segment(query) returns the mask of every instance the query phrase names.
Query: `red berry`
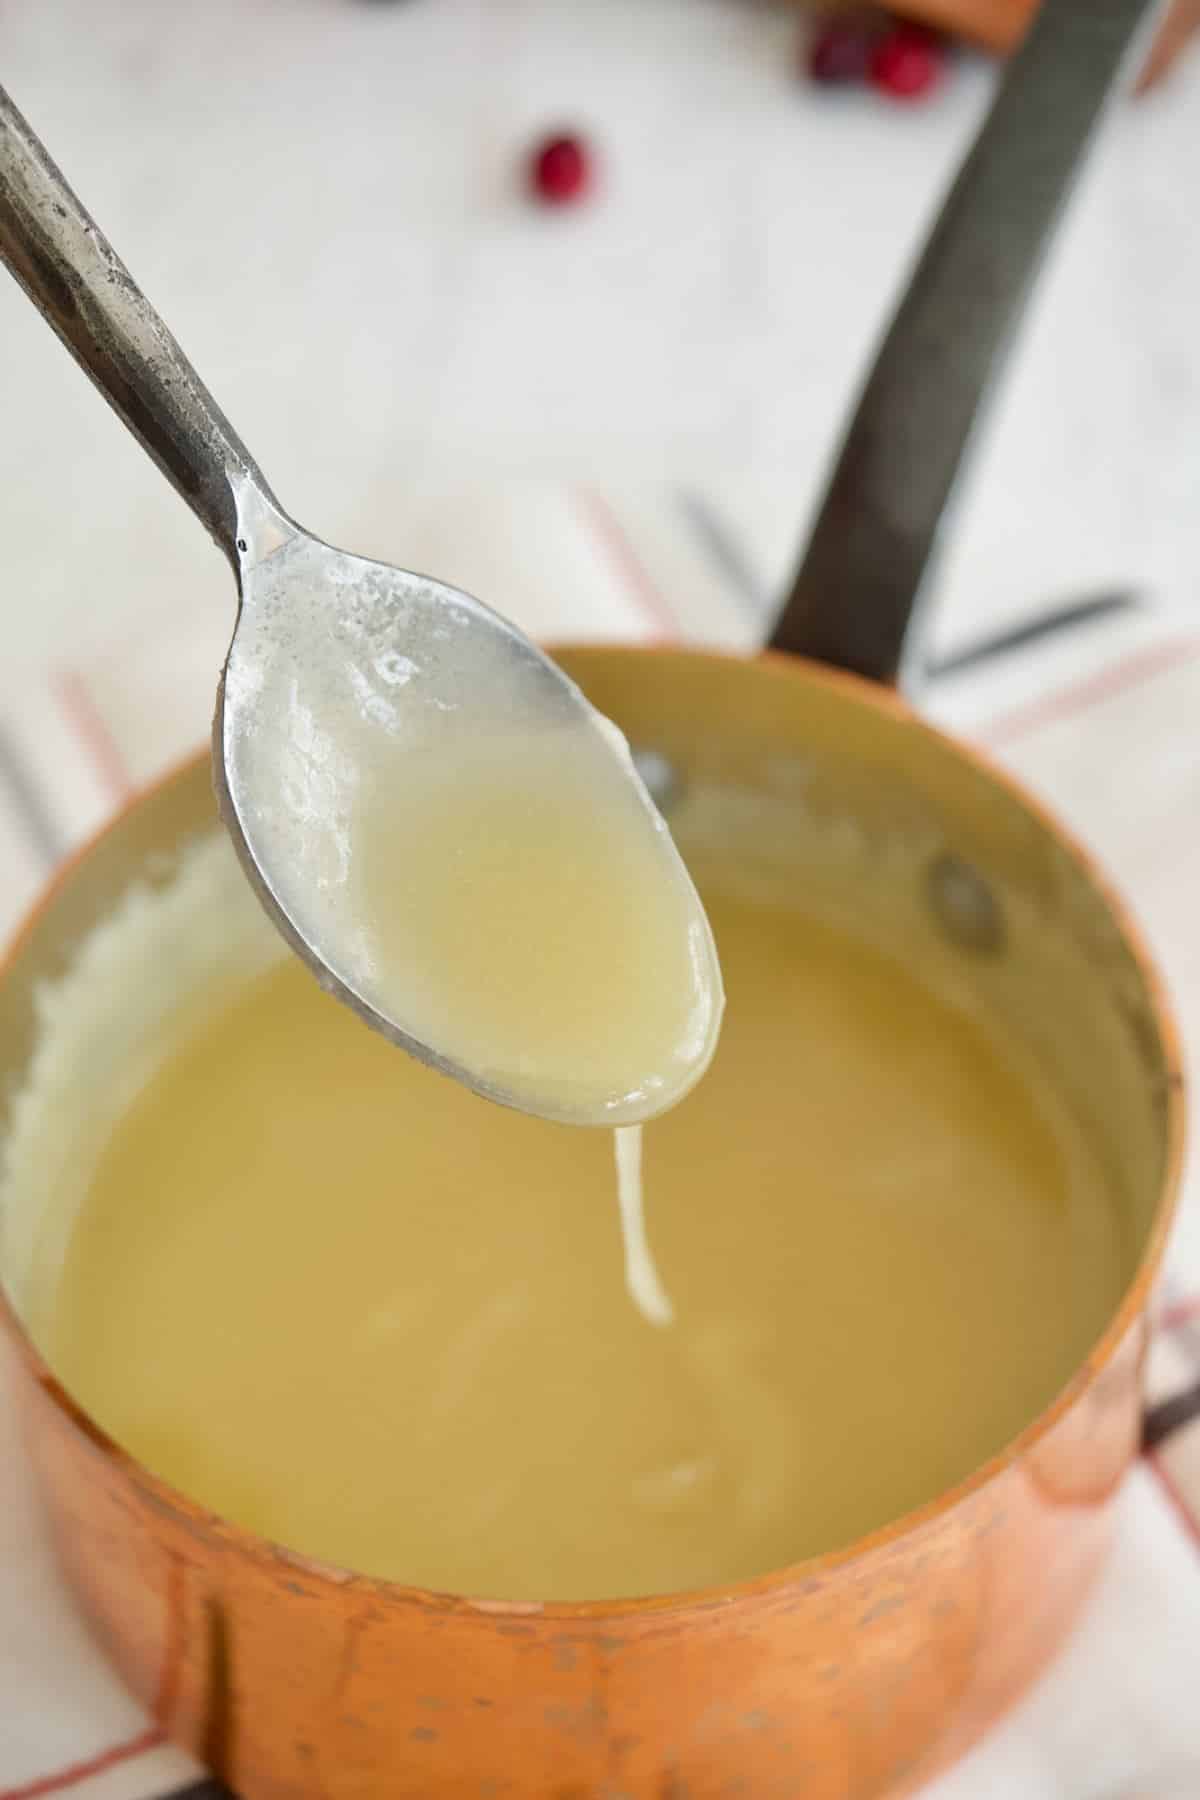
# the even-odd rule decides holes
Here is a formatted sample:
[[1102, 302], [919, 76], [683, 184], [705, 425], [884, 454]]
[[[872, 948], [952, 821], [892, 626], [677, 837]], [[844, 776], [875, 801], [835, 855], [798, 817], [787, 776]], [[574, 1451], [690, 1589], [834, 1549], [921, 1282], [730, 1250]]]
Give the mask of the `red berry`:
[[871, 57], [870, 77], [876, 87], [894, 98], [907, 100], [916, 98], [927, 92], [937, 81], [942, 68], [942, 49], [937, 36], [916, 24], [896, 22], [876, 44]]
[[570, 134], [558, 134], [544, 139], [533, 152], [529, 167], [529, 187], [536, 198], [547, 205], [563, 205], [572, 203], [582, 197], [590, 185], [592, 172], [590, 155], [586, 143], [578, 137]]
[[808, 69], [813, 80], [822, 84], [849, 84], [865, 80], [869, 69], [874, 35], [870, 21], [860, 17], [835, 15], [820, 26], [810, 44], [808, 52]]

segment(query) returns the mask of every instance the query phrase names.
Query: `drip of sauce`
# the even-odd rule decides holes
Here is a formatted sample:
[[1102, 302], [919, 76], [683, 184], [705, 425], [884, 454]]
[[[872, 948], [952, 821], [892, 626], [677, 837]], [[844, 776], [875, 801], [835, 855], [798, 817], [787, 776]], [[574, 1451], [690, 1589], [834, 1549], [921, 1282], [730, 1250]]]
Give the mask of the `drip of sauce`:
[[614, 1141], [619, 1213], [622, 1233], [626, 1286], [632, 1302], [648, 1323], [658, 1326], [668, 1326], [674, 1321], [674, 1309], [661, 1281], [646, 1233], [642, 1168], [642, 1126], [619, 1127], [614, 1134]]

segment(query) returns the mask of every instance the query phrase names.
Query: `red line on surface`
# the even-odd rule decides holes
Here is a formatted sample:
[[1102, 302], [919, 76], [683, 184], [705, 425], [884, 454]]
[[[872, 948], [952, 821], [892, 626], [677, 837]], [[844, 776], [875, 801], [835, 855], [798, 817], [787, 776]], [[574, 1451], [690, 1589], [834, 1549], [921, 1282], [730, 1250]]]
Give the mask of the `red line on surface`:
[[70, 1765], [20, 1786], [0, 1789], [0, 1800], [37, 1800], [41, 1797], [56, 1794], [82, 1781], [106, 1771], [138, 1755], [161, 1746], [165, 1741], [164, 1733], [156, 1726], [152, 1726], [130, 1739], [90, 1758]]
[[[1176, 1481], [1163, 1461], [1160, 1452], [1150, 1450], [1143, 1459], [1157, 1480], [1164, 1495], [1180, 1526], [1194, 1547], [1200, 1552], [1200, 1522]], [[0, 1795], [0, 1800], [6, 1800], [6, 1796]]]
[[1162, 1332], [1176, 1332], [1181, 1325], [1192, 1325], [1200, 1322], [1200, 1294], [1184, 1294], [1183, 1300], [1174, 1300], [1160, 1312], [1157, 1327]]
[[76, 670], [64, 669], [56, 675], [53, 686], [60, 708], [75, 734], [87, 752], [94, 767], [113, 799], [124, 802], [134, 791], [134, 785], [117, 744], [94, 702], [82, 677]]
[[1157, 1321], [1157, 1330], [1173, 1331], [1194, 1322], [1200, 1322], [1200, 1294], [1183, 1297], [1167, 1305], [1160, 1314]]
[[1050, 695], [1021, 707], [995, 721], [979, 734], [985, 742], [994, 745], [1007, 743], [1024, 737], [1046, 725], [1074, 715], [1106, 701], [1165, 671], [1200, 657], [1200, 638], [1184, 637], [1131, 655], [1092, 676], [1071, 684]]
[[678, 620], [630, 541], [628, 536], [606, 499], [594, 489], [582, 488], [576, 491], [577, 504], [621, 576], [625, 587], [648, 620], [662, 636], [675, 639], [679, 636]]

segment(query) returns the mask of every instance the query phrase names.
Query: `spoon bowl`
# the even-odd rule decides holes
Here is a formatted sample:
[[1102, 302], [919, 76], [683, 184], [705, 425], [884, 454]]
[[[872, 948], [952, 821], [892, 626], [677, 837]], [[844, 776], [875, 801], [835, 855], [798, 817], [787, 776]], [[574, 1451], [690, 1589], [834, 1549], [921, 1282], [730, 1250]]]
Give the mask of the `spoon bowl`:
[[[326, 988], [387, 1039], [488, 1098], [567, 1123], [635, 1124], [674, 1101], [703, 1074], [715, 1044], [720, 992], [714, 949], [688, 877], [623, 740], [554, 661], [500, 614], [445, 583], [333, 548], [298, 528], [248, 477], [235, 482], [240, 610], [217, 699], [213, 744], [218, 802], [246, 873], [273, 922]], [[614, 989], [658, 989], [667, 1028], [631, 1056], [615, 1042], [596, 1086], [554, 1028], [561, 1007], [570, 1032], [587, 1021], [587, 1057], [596, 1069]], [[620, 1011], [620, 1034], [637, 1036], [633, 998]], [[545, 996], [530, 1028], [520, 1002]], [[653, 901], [660, 881], [671, 902], [664, 913]]]

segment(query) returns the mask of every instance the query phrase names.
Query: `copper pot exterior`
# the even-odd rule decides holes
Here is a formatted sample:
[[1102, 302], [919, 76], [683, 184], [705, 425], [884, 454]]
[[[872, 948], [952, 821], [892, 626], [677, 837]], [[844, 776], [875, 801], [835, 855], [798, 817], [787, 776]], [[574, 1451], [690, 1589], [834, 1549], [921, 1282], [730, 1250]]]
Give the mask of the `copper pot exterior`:
[[[60, 1393], [33, 1373], [26, 1384], [32, 1444], [68, 1574], [125, 1678], [169, 1732], [214, 1766], [246, 1800], [299, 1800], [304, 1797], [547, 1795], [560, 1800], [717, 1800], [718, 1796], [847, 1800], [900, 1793], [970, 1744], [1034, 1677], [1070, 1626], [1103, 1557], [1111, 1497], [1138, 1441], [1140, 1327], [1098, 1368], [1088, 1367], [1059, 1426], [985, 1488], [889, 1542], [746, 1594], [680, 1606], [545, 1616], [428, 1598], [298, 1565], [209, 1524], [191, 1508], [165, 1500], [74, 1423]], [[1078, 1455], [1082, 1416], [1088, 1418], [1088, 1455]]]
[[[426, 1594], [321, 1568], [208, 1515], [125, 1457], [61, 1390], [4, 1302], [0, 1312], [15, 1345], [30, 1444], [67, 1574], [124, 1677], [175, 1739], [197, 1752], [246, 1800], [373, 1800], [383, 1796], [553, 1796], [557, 1800], [877, 1800], [906, 1793], [969, 1746], [1030, 1683], [1070, 1629], [1103, 1558], [1115, 1492], [1138, 1447], [1147, 1297], [1169, 1219], [1180, 1141], [1181, 1085], [1173, 1032], [1133, 940], [1161, 1061], [1162, 1163], [1148, 1244], [1130, 1288], [1102, 1339], [1051, 1408], [986, 1468], [920, 1512], [846, 1550], [746, 1584], [673, 1600], [568, 1606], [508, 1605]], [[663, 747], [673, 754], [699, 733], [782, 746], [811, 729], [844, 731], [851, 751], [890, 733], [892, 761], [908, 747], [946, 806], [959, 779], [999, 791], [996, 853], [1080, 857], [1035, 807], [906, 713], [897, 700], [851, 679], [768, 657], [751, 665], [675, 652], [586, 651], [571, 662], [596, 701], [629, 726], [629, 706], [663, 720]], [[40, 918], [61, 913], [68, 938], [99, 915], [160, 831], [142, 807], [62, 877]], [[195, 766], [153, 797], [198, 823], [210, 810]]]

